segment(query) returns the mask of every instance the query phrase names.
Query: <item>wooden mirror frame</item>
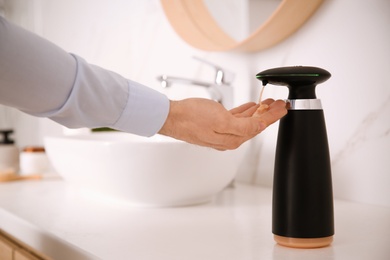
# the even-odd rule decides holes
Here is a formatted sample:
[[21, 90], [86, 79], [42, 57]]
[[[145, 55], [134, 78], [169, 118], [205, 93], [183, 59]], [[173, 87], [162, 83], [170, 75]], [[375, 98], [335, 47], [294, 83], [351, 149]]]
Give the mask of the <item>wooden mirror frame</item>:
[[314, 13], [324, 0], [283, 0], [278, 7], [262, 25], [245, 40], [238, 42], [222, 30], [210, 13], [202, 0], [160, 0], [164, 11], [172, 27], [181, 38], [193, 47], [206, 51], [232, 51], [255, 52], [272, 46], [282, 41], [299, 29]]

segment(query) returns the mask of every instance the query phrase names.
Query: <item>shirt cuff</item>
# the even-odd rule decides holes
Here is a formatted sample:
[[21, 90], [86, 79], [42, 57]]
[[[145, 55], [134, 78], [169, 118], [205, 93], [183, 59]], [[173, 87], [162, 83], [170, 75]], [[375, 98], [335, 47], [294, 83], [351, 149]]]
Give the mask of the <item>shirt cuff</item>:
[[169, 111], [170, 103], [168, 97], [157, 91], [130, 80], [128, 80], [129, 96], [125, 107], [119, 118], [114, 124], [112, 128], [122, 131], [144, 136], [151, 136], [157, 133], [161, 129], [167, 118]]

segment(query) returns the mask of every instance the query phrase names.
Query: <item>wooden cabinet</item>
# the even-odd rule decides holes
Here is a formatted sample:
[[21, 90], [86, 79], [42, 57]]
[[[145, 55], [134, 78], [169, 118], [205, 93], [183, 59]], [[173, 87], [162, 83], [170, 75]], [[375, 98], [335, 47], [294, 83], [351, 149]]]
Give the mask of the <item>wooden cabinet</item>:
[[1, 232], [0, 234], [0, 259], [5, 260], [13, 260], [13, 252], [15, 249], [16, 248], [14, 244], [9, 241], [2, 236], [1, 237]]
[[44, 256], [38, 252], [35, 251], [12, 238], [11, 237], [0, 230], [0, 260], [50, 260], [50, 258]]
[[33, 255], [27, 251], [22, 249], [18, 249], [14, 251], [14, 253], [13, 260], [41, 260], [44, 258], [38, 257]]

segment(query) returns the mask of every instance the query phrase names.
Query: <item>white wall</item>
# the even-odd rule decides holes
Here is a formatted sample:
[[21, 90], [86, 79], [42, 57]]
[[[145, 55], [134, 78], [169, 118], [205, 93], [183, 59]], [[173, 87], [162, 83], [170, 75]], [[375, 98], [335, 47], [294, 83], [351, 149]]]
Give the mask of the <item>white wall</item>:
[[[334, 193], [336, 197], [358, 201], [385, 205], [390, 206], [390, 156], [390, 83], [385, 80], [390, 71], [390, 1], [386, 0], [364, 1], [342, 0], [328, 0], [308, 23], [292, 37], [275, 47], [255, 55], [254, 59], [255, 69], [260, 70], [275, 66], [298, 65], [310, 65], [317, 66], [330, 70], [333, 78], [317, 87], [317, 96], [322, 99], [326, 118], [332, 160], [334, 187]], [[270, 185], [272, 180], [272, 164], [276, 135], [275, 131], [269, 131], [263, 137], [265, 142], [259, 151], [261, 160], [259, 165], [257, 182]], [[282, 95], [279, 90], [271, 86], [266, 88], [266, 93], [270, 96]]]
[[[390, 70], [390, 0], [359, 1], [349, 0], [327, 0], [316, 14], [292, 37], [272, 48], [253, 54], [203, 52], [190, 47], [176, 35], [167, 22], [158, 0], [133, 1], [127, 0], [67, 0], [6, 0], [9, 6], [8, 14], [15, 21], [58, 44], [68, 51], [81, 55], [90, 62], [118, 72], [127, 77], [159, 90], [159, 84], [155, 79], [157, 75], [166, 74], [212, 81], [214, 71], [190, 58], [195, 55], [212, 61], [236, 73], [234, 84], [237, 103], [257, 100], [260, 84], [254, 77], [257, 72], [273, 67], [292, 65], [310, 65], [325, 68], [334, 75], [329, 81], [319, 86], [317, 93], [322, 100], [326, 116], [333, 168], [334, 188], [335, 197], [357, 201], [390, 206], [389, 142], [389, 132], [390, 92], [386, 77]], [[276, 124], [251, 142], [252, 152], [242, 164], [239, 177], [241, 181], [271, 186], [272, 182], [273, 160], [276, 141], [277, 126]], [[36, 132], [38, 137], [21, 135], [22, 143], [41, 142], [43, 134], [61, 131], [59, 127], [45, 120], [37, 121]], [[287, 92], [280, 87], [268, 86], [265, 92], [266, 97], [286, 98]]]

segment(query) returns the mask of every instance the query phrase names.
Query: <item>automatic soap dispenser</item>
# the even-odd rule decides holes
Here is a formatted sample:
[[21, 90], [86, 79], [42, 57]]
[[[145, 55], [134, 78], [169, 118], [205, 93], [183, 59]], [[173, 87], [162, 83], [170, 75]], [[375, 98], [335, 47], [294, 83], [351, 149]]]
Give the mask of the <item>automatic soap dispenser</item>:
[[255, 76], [264, 83], [262, 85], [270, 84], [286, 86], [289, 88], [288, 105], [288, 114], [280, 120], [276, 151], [274, 174], [273, 195], [272, 230], [275, 240], [278, 244], [290, 247], [307, 248], [325, 247], [333, 241], [334, 228], [333, 198], [330, 159], [325, 120], [320, 100], [316, 98], [315, 89], [316, 85], [329, 79], [331, 75], [328, 71], [314, 67], [295, 66], [297, 67], [285, 67], [270, 69], [259, 73]]

